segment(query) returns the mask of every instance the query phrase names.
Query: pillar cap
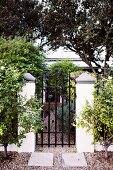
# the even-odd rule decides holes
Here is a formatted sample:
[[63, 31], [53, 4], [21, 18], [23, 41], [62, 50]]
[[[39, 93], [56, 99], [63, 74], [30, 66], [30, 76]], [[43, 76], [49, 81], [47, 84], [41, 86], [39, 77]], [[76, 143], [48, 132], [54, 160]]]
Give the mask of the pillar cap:
[[30, 81], [34, 82], [36, 79], [34, 76], [29, 73], [25, 73], [24, 75], [24, 79], [27, 81], [28, 81], [32, 82]]
[[85, 83], [90, 84], [94, 84], [94, 83], [96, 79], [91, 76], [87, 73], [82, 73], [77, 79], [76, 77], [76, 82], [80, 84], [87, 84]]

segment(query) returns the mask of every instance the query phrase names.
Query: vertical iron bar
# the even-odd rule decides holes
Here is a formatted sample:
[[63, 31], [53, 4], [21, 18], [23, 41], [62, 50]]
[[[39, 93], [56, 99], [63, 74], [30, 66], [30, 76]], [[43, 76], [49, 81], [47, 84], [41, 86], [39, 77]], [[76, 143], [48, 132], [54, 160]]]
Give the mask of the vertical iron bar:
[[[76, 115], [76, 86], [74, 87], [74, 111]], [[76, 128], [74, 132], [74, 145], [76, 144], [76, 139], [75, 139], [76, 138]], [[74, 121], [76, 125], [76, 118], [74, 119]], [[75, 115], [75, 116], [77, 116]]]
[[63, 131], [64, 133], [63, 127], [64, 129], [64, 119], [63, 121], [64, 117], [64, 100], [63, 96], [64, 90], [64, 78], [62, 74], [62, 148], [64, 144], [63, 142], [64, 136]]
[[70, 148], [70, 122], [71, 124], [70, 119], [70, 96], [71, 98], [70, 93], [70, 72], [68, 77], [69, 85], [69, 125], [68, 138], [68, 144]]
[[[43, 74], [41, 79], [42, 85], [42, 89], [41, 93], [42, 91], [41, 95], [42, 101], [41, 100], [43, 106], [43, 93], [44, 87], [43, 82], [44, 84]], [[43, 131], [42, 129], [41, 136], [41, 145], [43, 148]], [[43, 121], [43, 109], [41, 112], [41, 118]]]
[[38, 134], [36, 132], [36, 142], [35, 147], [35, 149], [37, 144], [38, 146], [38, 135], [37, 137]]
[[55, 80], [55, 148], [57, 144], [57, 77]]
[[48, 145], [50, 148], [50, 98], [49, 100], [49, 105], [48, 110], [49, 108], [48, 115]]
[[48, 79], [48, 97], [49, 101], [48, 112], [48, 147], [50, 147], [50, 95], [49, 97], [50, 93], [49, 95], [50, 91], [50, 76]]

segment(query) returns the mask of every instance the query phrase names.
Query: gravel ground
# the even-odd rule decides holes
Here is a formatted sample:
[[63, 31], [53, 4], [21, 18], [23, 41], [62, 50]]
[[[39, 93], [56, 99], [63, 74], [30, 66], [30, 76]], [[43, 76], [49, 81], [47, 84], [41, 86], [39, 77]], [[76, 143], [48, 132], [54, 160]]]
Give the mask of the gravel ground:
[[[50, 148], [46, 147], [40, 148], [42, 147], [36, 148], [36, 151], [43, 152], [48, 152], [53, 153], [54, 157], [54, 165], [51, 167], [28, 167], [28, 162], [31, 154], [29, 153], [23, 153], [9, 152], [9, 158], [6, 160], [3, 159], [3, 152], [0, 152], [0, 170], [113, 170], [113, 152], [109, 152], [110, 157], [106, 160], [104, 157], [104, 153], [103, 152], [89, 153], [85, 153], [85, 157], [88, 165], [87, 167], [83, 167], [79, 168], [75, 167], [62, 167], [62, 153], [68, 152], [73, 153], [71, 152], [76, 152], [75, 147], [71, 147], [69, 148], [68, 146], [62, 147], [64, 148], [57, 146], [56, 148], [51, 146]], [[54, 131], [54, 124], [55, 120], [54, 115], [54, 111], [51, 111], [51, 128], [50, 126], [51, 131]], [[49, 119], [45, 118], [44, 121], [44, 125], [47, 127], [49, 126], [47, 124], [48, 120]], [[44, 141], [44, 142], [47, 141], [48, 136], [46, 135], [45, 134]], [[68, 136], [64, 135], [64, 141], [67, 142], [67, 137]], [[51, 141], [53, 141], [53, 143], [55, 139], [53, 135], [51, 137]], [[59, 136], [57, 136], [58, 142], [61, 140]], [[47, 128], [45, 128], [44, 130], [46, 133], [47, 129]], [[58, 125], [57, 130], [59, 130], [59, 126]]]
[[0, 170], [113, 170], [113, 153], [111, 152], [109, 152], [110, 157], [106, 160], [104, 157], [104, 153], [103, 152], [89, 153], [85, 153], [85, 155], [87, 162], [88, 166], [86, 167], [76, 168], [78, 167], [62, 167], [62, 161], [61, 154], [65, 152], [76, 152], [74, 148], [70, 148], [66, 147], [62, 148], [60, 147], [54, 148], [48, 148], [44, 147], [46, 148], [39, 148], [36, 150], [43, 152], [47, 152], [54, 153], [54, 166], [52, 167], [28, 167], [28, 161], [30, 157], [31, 154], [29, 153], [21, 153], [19, 154], [15, 152], [9, 152], [10, 155], [8, 160], [4, 160], [2, 155], [4, 154], [1, 151], [0, 154]]

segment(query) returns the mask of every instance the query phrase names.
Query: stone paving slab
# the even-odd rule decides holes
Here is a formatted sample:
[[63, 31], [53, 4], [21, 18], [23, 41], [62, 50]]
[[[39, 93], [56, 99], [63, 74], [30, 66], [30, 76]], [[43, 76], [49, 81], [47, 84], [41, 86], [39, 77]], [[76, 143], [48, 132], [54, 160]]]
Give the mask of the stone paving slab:
[[84, 167], [82, 166], [87, 167], [87, 163], [85, 158], [84, 153], [65, 153], [63, 154], [62, 155], [62, 163], [64, 167]]
[[53, 153], [49, 153], [39, 152], [36, 152], [32, 153], [28, 163], [28, 166], [53, 166]]

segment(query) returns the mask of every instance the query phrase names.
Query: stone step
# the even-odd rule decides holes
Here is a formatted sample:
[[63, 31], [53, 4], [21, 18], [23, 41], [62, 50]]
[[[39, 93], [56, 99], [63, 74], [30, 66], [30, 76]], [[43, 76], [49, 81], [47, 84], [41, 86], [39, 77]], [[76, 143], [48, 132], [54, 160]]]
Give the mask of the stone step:
[[[87, 163], [85, 158], [84, 153], [63, 153], [62, 156], [62, 166], [65, 167], [87, 167]], [[53, 166], [53, 153], [36, 152], [35, 152], [33, 153], [32, 153], [28, 163], [28, 166]]]
[[36, 152], [32, 153], [28, 163], [28, 166], [53, 166], [53, 153], [49, 153], [39, 152]]
[[65, 153], [63, 154], [62, 155], [62, 166], [67, 167], [84, 167], [82, 166], [87, 167], [87, 163], [85, 158], [84, 153]]

